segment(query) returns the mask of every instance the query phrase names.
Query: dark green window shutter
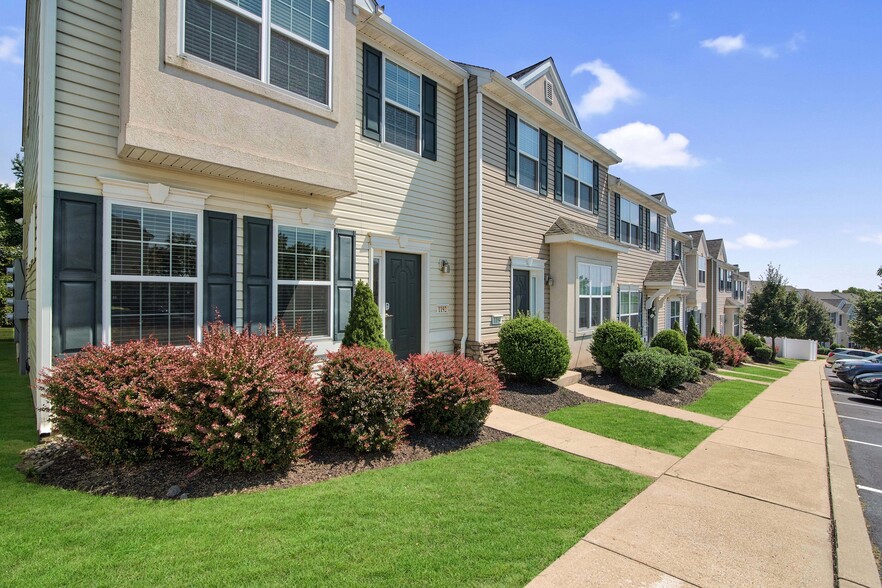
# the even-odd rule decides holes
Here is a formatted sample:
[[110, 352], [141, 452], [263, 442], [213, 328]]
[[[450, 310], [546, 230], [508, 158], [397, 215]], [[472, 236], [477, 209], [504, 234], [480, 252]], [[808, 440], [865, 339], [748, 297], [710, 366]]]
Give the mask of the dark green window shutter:
[[617, 321], [621, 321], [622, 316], [621, 311], [621, 286], [620, 284], [617, 288], [617, 304], [616, 302], [617, 310]]
[[593, 210], [595, 214], [599, 214], [599, 207], [601, 191], [600, 180], [599, 165], [597, 162], [593, 162], [593, 182], [594, 186], [593, 191]]
[[614, 197], [614, 235], [616, 239], [621, 239], [621, 199], [620, 195], [616, 193]]
[[348, 321], [354, 295], [355, 283], [355, 233], [351, 231], [337, 230], [335, 234], [335, 273], [334, 278], [335, 298], [334, 321], [334, 340], [342, 340]]
[[562, 201], [563, 195], [563, 142], [555, 137], [554, 142], [554, 196], [555, 200]]
[[422, 156], [428, 159], [437, 160], [437, 83], [423, 75], [422, 83]]
[[548, 189], [548, 134], [544, 130], [540, 130], [539, 153], [539, 191], [541, 195], [547, 195]]
[[[643, 216], [641, 219], [644, 224], [646, 237], [645, 240], [645, 246], [648, 251], [652, 248], [651, 237], [651, 217], [651, 211], [647, 208], [643, 214]], [[645, 232], [641, 231], [641, 235]]]
[[381, 140], [382, 108], [382, 53], [365, 44], [363, 48], [363, 123], [362, 132], [364, 136], [378, 141]]
[[506, 135], [507, 151], [506, 162], [507, 182], [517, 184], [518, 150], [518, 116], [510, 110], [506, 110]]
[[236, 318], [236, 215], [205, 210], [204, 217], [203, 255], [204, 265], [204, 322], [210, 322], [219, 317], [225, 324], [234, 325]]
[[645, 233], [647, 229], [648, 225], [647, 219], [648, 211], [643, 206], [639, 206], [639, 219], [638, 242], [638, 246], [643, 246], [649, 240], [645, 238]]
[[63, 192], [56, 192], [54, 210], [52, 348], [53, 356], [78, 351], [88, 345], [98, 345], [101, 341], [102, 273], [102, 227], [103, 205], [101, 197]]
[[273, 260], [272, 256], [273, 240], [272, 220], [267, 219], [244, 217], [244, 252], [243, 275], [244, 303], [244, 322], [250, 324], [252, 330], [259, 330], [272, 323], [272, 303], [273, 297], [272, 286]]
[[644, 330], [643, 332], [644, 323], [643, 319], [644, 311], [644, 302], [643, 291], [641, 290], [639, 294], [639, 309], [638, 328], [638, 332], [643, 336]]

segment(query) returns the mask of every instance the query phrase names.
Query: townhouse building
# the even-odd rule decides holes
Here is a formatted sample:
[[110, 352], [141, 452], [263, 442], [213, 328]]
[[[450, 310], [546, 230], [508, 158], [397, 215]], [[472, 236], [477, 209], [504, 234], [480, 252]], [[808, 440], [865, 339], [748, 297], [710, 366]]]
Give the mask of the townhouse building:
[[[88, 345], [113, 344], [153, 335], [162, 343], [185, 344], [213, 319], [259, 331], [277, 321], [300, 326], [322, 355], [339, 347], [357, 280], [368, 282], [384, 317], [384, 332], [398, 358], [431, 351], [463, 353], [491, 360], [502, 322], [522, 312], [544, 317], [565, 333], [573, 352], [572, 366], [590, 365], [589, 345], [595, 328], [607, 319], [627, 322], [647, 339], [678, 322], [685, 330], [690, 312], [700, 320], [704, 332], [738, 333], [744, 299], [743, 275], [727, 261], [722, 242], [675, 230], [666, 195], [647, 193], [608, 171], [622, 159], [582, 130], [552, 58], [511, 74], [448, 60], [395, 26], [375, 0], [167, 0], [160, 2], [27, 0], [24, 127], [25, 173], [23, 287], [17, 293], [28, 306], [16, 329], [19, 352], [33, 382], [55, 359]], [[47, 412], [39, 411], [39, 431], [48, 432]], [[33, 385], [35, 406], [46, 407], [37, 385]]]

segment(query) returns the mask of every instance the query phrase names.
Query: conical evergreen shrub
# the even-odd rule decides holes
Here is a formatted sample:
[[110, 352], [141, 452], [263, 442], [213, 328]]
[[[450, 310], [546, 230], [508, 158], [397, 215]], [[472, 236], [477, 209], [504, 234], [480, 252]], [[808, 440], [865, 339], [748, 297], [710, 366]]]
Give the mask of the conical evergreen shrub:
[[701, 336], [700, 330], [695, 320], [694, 316], [690, 315], [686, 335], [687, 342], [689, 349], [697, 349]]
[[389, 342], [383, 336], [382, 319], [377, 305], [374, 300], [370, 287], [362, 281], [358, 281], [356, 287], [347, 325], [342, 343], [345, 346], [359, 346], [373, 349], [390, 350]]

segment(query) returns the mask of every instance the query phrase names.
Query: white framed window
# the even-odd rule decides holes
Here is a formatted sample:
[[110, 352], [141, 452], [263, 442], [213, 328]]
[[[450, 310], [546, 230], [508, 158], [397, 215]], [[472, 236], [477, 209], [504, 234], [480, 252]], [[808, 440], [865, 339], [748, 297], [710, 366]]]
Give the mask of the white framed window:
[[671, 253], [670, 260], [682, 260], [682, 247], [683, 243], [675, 239], [670, 239]]
[[650, 210], [649, 217], [649, 230], [650, 248], [655, 251], [661, 251], [661, 237], [659, 217], [658, 213]]
[[324, 105], [330, 105], [331, 92], [332, 14], [332, 0], [183, 0], [183, 52], [280, 88]]
[[611, 266], [578, 262], [577, 267], [577, 295], [578, 301], [577, 324], [577, 330], [586, 330], [593, 329], [603, 322], [610, 320], [611, 308], [612, 270]]
[[680, 323], [681, 331], [683, 326], [682, 315], [682, 305], [680, 300], [671, 300], [669, 303], [669, 307], [668, 328], [673, 329], [676, 323]]
[[288, 327], [298, 326], [310, 338], [327, 338], [331, 336], [332, 294], [332, 231], [281, 225], [277, 227], [276, 282], [277, 317]]
[[540, 137], [540, 130], [518, 117], [518, 135], [517, 139], [518, 145], [518, 185], [538, 193], [539, 187], [539, 163], [540, 155], [539, 151]]
[[390, 60], [384, 58], [384, 141], [410, 151], [419, 153], [421, 120], [421, 77]]
[[594, 183], [593, 162], [571, 149], [565, 146], [563, 152], [563, 202], [588, 210], [593, 211], [594, 199], [596, 193]]
[[697, 270], [698, 284], [706, 284], [706, 258], [702, 256], [698, 256], [697, 261], [698, 266]]
[[201, 214], [156, 207], [108, 202], [110, 224], [105, 243], [105, 262], [109, 268], [110, 279], [104, 295], [109, 295], [109, 343], [120, 343], [154, 336], [161, 343], [184, 345], [199, 337], [198, 326], [201, 321], [201, 289], [200, 278], [201, 256]]
[[739, 338], [742, 334], [741, 331], [741, 317], [739, 313], [735, 313], [733, 323], [733, 335]]
[[633, 245], [639, 245], [640, 221], [640, 206], [626, 199], [620, 198], [620, 240]]
[[733, 288], [733, 272], [728, 269], [725, 273], [726, 280], [725, 289], [727, 292], [731, 292]]
[[640, 333], [641, 331], [641, 300], [642, 292], [638, 286], [628, 285], [624, 285], [619, 287], [619, 302], [618, 306], [619, 312], [619, 320], [624, 323], [627, 324]]
[[725, 279], [725, 270], [721, 268], [718, 269], [719, 284], [718, 288], [721, 293], [725, 290], [726, 277]]

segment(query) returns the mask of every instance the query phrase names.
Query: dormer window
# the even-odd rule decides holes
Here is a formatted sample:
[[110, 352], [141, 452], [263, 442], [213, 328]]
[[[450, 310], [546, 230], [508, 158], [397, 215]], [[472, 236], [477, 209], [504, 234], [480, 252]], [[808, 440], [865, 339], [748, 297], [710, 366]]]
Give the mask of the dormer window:
[[330, 104], [331, 4], [330, 0], [186, 0], [184, 7], [184, 49], [186, 53], [325, 105]]

